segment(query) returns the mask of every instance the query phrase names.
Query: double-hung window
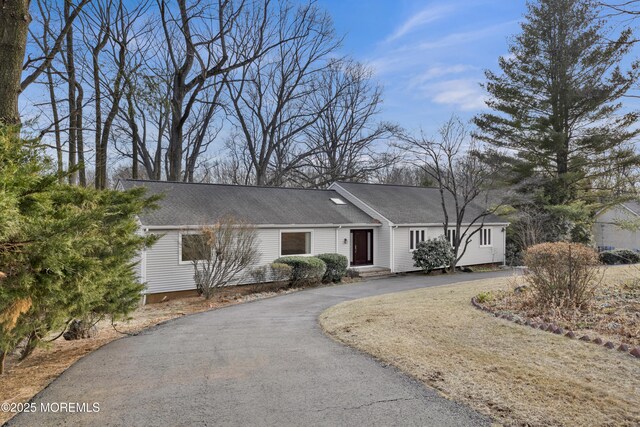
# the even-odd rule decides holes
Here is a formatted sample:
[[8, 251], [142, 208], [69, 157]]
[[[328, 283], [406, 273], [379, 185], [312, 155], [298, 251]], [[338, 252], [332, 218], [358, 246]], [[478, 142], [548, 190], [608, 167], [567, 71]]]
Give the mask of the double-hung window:
[[411, 229], [409, 233], [410, 237], [409, 248], [411, 250], [415, 250], [420, 242], [421, 242], [425, 241], [426, 233], [424, 229]]
[[492, 246], [492, 238], [491, 231], [493, 231], [489, 228], [482, 228], [479, 233], [480, 233], [480, 246]]
[[452, 247], [455, 247], [456, 234], [456, 230], [454, 229], [448, 229], [447, 232], [446, 238], [450, 243]]

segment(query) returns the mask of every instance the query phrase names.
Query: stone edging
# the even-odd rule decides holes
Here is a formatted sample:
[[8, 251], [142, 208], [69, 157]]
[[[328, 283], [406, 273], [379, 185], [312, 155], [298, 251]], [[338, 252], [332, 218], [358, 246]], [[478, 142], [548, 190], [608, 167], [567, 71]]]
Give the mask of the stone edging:
[[472, 305], [478, 309], [493, 315], [496, 317], [513, 322], [517, 324], [523, 325], [560, 335], [562, 335], [570, 339], [578, 339], [581, 341], [592, 343], [597, 345], [601, 345], [608, 349], [612, 349], [616, 348], [618, 351], [623, 352], [640, 359], [640, 347], [633, 348], [626, 344], [622, 343], [617, 345], [610, 341], [605, 342], [602, 338], [598, 337], [592, 339], [588, 335], [584, 335], [578, 338], [573, 331], [566, 331], [562, 328], [552, 323], [539, 323], [528, 320], [523, 321], [519, 318], [517, 318], [512, 315], [502, 314], [493, 311], [489, 308], [483, 305], [477, 301], [476, 297], [472, 297], [471, 300]]

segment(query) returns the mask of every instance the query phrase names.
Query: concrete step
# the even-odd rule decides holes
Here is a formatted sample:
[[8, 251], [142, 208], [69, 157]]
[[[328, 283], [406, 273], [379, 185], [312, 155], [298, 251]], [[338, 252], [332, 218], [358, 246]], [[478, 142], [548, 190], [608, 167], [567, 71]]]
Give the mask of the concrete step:
[[379, 267], [365, 267], [363, 268], [358, 268], [357, 270], [359, 273], [361, 278], [367, 278], [386, 277], [392, 275], [391, 270], [387, 268]]

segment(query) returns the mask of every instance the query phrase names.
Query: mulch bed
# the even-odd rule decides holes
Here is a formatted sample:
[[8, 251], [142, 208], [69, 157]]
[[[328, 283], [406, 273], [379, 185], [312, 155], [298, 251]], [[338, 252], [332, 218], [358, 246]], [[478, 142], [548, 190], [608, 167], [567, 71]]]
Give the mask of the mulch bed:
[[[522, 305], [522, 301], [518, 304], [513, 304], [513, 300], [518, 298], [517, 294], [507, 296], [510, 291], [504, 291], [491, 298], [491, 303], [480, 303], [477, 296], [471, 299], [472, 305], [499, 318], [536, 329], [563, 336], [569, 339], [576, 339], [604, 347], [611, 350], [615, 349], [640, 359], [640, 346], [635, 346], [628, 341], [637, 341], [637, 334], [631, 337], [627, 336], [621, 339], [628, 342], [620, 340], [604, 338], [586, 333], [580, 333], [558, 323], [575, 324], [575, 319], [581, 317], [590, 318], [594, 317], [602, 321], [602, 316], [598, 316], [588, 311], [584, 312], [582, 317], [575, 311], [568, 322], [566, 317], [558, 319], [554, 322], [551, 315], [543, 316], [527, 317], [527, 310], [516, 310], [514, 306]], [[631, 306], [639, 303], [628, 298], [625, 294], [622, 299], [626, 301], [631, 300]], [[612, 294], [609, 290], [605, 290], [604, 295], [615, 295], [619, 301], [620, 294]], [[631, 316], [640, 316], [640, 312], [634, 311]], [[606, 302], [605, 307], [611, 307]], [[616, 319], [621, 320], [618, 315]], [[547, 321], [543, 321], [546, 316]]]

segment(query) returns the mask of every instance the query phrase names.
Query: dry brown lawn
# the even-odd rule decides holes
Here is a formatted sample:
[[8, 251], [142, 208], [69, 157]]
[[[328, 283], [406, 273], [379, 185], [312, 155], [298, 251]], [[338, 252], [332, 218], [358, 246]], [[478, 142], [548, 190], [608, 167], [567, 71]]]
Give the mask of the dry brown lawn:
[[[511, 279], [483, 280], [387, 295], [342, 303], [325, 311], [319, 319], [326, 332], [340, 341], [366, 352], [385, 362], [395, 366], [441, 392], [446, 397], [467, 404], [501, 424], [516, 425], [640, 426], [640, 361], [627, 354], [530, 328], [497, 318], [474, 308], [469, 299], [483, 291], [506, 289]], [[628, 274], [624, 266], [607, 270], [607, 278], [614, 281], [618, 274]]]

